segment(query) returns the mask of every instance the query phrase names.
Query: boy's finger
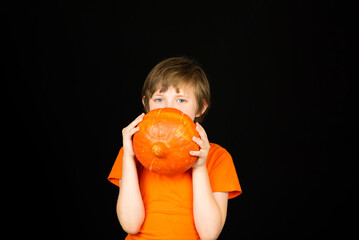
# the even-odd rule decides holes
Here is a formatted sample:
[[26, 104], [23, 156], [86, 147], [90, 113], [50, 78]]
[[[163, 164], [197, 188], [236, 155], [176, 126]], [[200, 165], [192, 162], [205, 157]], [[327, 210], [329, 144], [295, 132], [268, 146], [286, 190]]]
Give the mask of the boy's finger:
[[131, 133], [130, 134], [131, 136], [135, 134], [135, 133], [139, 131], [139, 127], [134, 127], [136, 128], [131, 129]]
[[143, 112], [141, 115], [139, 115], [132, 123], [131, 122], [129, 126], [133, 127], [137, 125], [137, 124], [143, 120], [144, 114]]
[[204, 141], [202, 139], [195, 137], [193, 137], [193, 141], [196, 143], [202, 148], [204, 147]]
[[207, 135], [203, 127], [197, 122], [197, 126], [196, 128], [202, 140], [203, 139], [207, 139]]
[[200, 151], [190, 151], [190, 155], [193, 156], [199, 157], [200, 155]]

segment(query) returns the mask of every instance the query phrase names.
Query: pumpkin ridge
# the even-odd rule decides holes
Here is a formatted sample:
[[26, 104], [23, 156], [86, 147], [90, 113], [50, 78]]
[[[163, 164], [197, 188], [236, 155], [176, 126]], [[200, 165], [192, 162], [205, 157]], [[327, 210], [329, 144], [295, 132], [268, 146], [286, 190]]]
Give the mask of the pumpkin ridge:
[[179, 121], [181, 123], [182, 120], [184, 116], [184, 114], [183, 112]]
[[[160, 127], [161, 127], [159, 123], [159, 118], [162, 111], [162, 108], [160, 108], [156, 116], [155, 118], [154, 116], [154, 120], [153, 124], [156, 124], [157, 128], [158, 139], [161, 141], [162, 141], [161, 136], [161, 131]], [[152, 147], [152, 149], [154, 145], [153, 143]]]
[[[162, 108], [160, 108], [156, 116], [154, 118], [153, 116], [152, 127], [153, 125], [154, 127], [157, 120], [157, 124], [156, 124], [158, 128], [159, 128], [158, 124], [159, 126], [158, 122], [159, 116], [162, 110]], [[158, 130], [159, 132], [159, 129]]]
[[174, 132], [176, 137], [179, 138], [181, 136], [182, 138], [183, 134], [181, 132], [180, 134], [181, 121], [183, 118], [184, 114], [185, 113], [181, 112], [181, 118], [179, 119], [177, 125], [176, 123], [176, 128]]
[[154, 158], [151, 163], [149, 167], [149, 170], [152, 171], [153, 165], [153, 164], [156, 159]]

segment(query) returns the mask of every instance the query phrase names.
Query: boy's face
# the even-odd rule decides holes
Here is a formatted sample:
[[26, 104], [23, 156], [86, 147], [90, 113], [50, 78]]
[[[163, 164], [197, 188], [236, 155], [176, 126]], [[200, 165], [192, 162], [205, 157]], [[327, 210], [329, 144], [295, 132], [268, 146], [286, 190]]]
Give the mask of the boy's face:
[[200, 116], [200, 114], [197, 114], [197, 104], [195, 96], [193, 87], [189, 86], [183, 88], [179, 88], [177, 92], [175, 87], [171, 86], [164, 92], [160, 92], [160, 89], [157, 90], [149, 100], [149, 105], [150, 111], [159, 108], [163, 108], [168, 107], [175, 108], [182, 111], [194, 120], [195, 118]]

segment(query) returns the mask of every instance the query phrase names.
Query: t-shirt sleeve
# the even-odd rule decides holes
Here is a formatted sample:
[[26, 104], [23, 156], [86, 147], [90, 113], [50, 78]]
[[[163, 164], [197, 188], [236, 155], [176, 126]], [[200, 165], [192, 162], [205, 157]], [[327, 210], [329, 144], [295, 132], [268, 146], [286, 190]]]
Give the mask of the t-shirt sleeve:
[[118, 186], [119, 186], [119, 181], [122, 177], [122, 167], [123, 151], [123, 147], [122, 147], [119, 152], [116, 159], [114, 164], [108, 177], [108, 180], [112, 183]]
[[[114, 164], [108, 177], [108, 180], [112, 183], [118, 186], [119, 186], [119, 182], [122, 177], [122, 167], [123, 157], [124, 151], [123, 153], [123, 148], [122, 146], [117, 156]], [[143, 167], [142, 166], [136, 158], [136, 167], [138, 175], [139, 178], [141, 174], [143, 169]]]
[[217, 145], [211, 146], [212, 152], [211, 149], [208, 156], [207, 163], [208, 163], [207, 168], [211, 184], [212, 192], [229, 192], [228, 198], [230, 199], [235, 197], [241, 194], [242, 190], [240, 185], [235, 167], [231, 155], [223, 148]]

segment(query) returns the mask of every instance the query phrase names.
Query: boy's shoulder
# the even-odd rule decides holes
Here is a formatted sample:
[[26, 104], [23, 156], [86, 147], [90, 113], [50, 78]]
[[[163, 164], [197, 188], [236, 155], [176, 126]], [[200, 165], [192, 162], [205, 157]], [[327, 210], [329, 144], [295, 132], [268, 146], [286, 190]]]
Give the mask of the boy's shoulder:
[[209, 143], [210, 145], [209, 155], [218, 155], [216, 156], [220, 155], [229, 156], [230, 158], [230, 153], [223, 147], [215, 143]]
[[233, 161], [232, 157], [228, 151], [226, 149], [219, 145], [214, 143], [210, 143], [210, 149], [207, 158], [206, 166], [207, 164], [207, 169], [210, 173], [215, 170], [218, 169], [228, 169], [229, 167], [233, 165]]

